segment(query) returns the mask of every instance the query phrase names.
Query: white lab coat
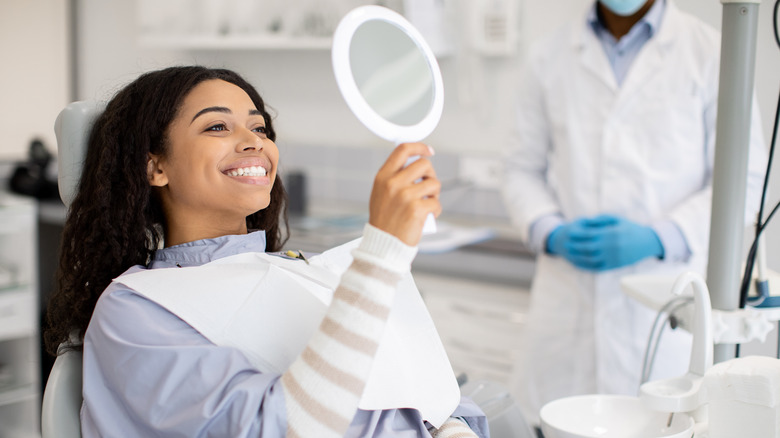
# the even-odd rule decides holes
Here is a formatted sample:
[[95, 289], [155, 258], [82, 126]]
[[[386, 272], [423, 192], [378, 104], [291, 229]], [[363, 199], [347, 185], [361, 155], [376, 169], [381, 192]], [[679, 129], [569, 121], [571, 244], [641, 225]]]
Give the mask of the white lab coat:
[[[635, 58], [622, 85], [618, 86], [602, 46], [584, 17], [533, 46], [521, 79], [514, 135], [507, 150], [505, 201], [511, 217], [526, 238], [532, 223], [546, 214], [559, 213], [568, 221], [601, 213], [618, 214], [643, 224], [669, 219], [679, 227], [692, 254], [688, 261], [647, 259], [633, 266], [596, 274], [576, 268], [563, 259], [539, 254], [526, 328], [524, 356], [518, 357], [514, 393], [530, 422], [538, 423], [538, 410], [548, 401], [575, 394], [608, 393], [637, 394], [644, 352], [655, 313], [623, 294], [618, 281], [625, 274], [641, 273], [675, 274], [689, 269], [704, 273], [708, 248], [720, 40], [718, 33], [697, 19], [678, 10], [669, 0], [660, 28]], [[765, 168], [766, 151], [755, 104], [750, 149], [746, 225], [755, 220]], [[690, 350], [690, 336], [679, 331], [665, 333], [652, 378], [682, 375], [687, 369]]]

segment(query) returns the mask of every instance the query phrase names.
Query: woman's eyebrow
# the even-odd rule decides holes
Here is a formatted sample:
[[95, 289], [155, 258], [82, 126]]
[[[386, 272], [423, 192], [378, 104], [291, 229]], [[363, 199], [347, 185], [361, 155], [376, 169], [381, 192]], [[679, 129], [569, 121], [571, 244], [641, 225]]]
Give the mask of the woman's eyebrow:
[[223, 113], [232, 114], [232, 112], [229, 108], [225, 107], [213, 106], [215, 107], [208, 107], [201, 110], [194, 116], [191, 122], [191, 124], [200, 116], [206, 113], [211, 112], [219, 112]]
[[[229, 108], [225, 107], [213, 106], [215, 107], [208, 107], [201, 110], [195, 115], [191, 121], [191, 123], [195, 121], [198, 117], [206, 113], [211, 112], [219, 112], [223, 113], [232, 114], [232, 112]], [[249, 115], [258, 115], [263, 116], [262, 112], [256, 109], [250, 109], [248, 112]]]

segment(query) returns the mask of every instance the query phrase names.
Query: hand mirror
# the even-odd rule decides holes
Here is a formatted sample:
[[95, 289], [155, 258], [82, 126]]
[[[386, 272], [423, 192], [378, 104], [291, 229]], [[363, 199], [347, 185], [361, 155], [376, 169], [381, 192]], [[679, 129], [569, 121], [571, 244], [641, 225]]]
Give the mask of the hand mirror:
[[[401, 15], [387, 8], [371, 5], [355, 8], [341, 20], [334, 34], [332, 52], [332, 63], [337, 84], [348, 106], [359, 120], [370, 130], [380, 137], [396, 144], [421, 141], [434, 130], [439, 121], [443, 106], [443, 85], [439, 67], [431, 50], [419, 32]], [[424, 232], [435, 232], [435, 222], [432, 215], [426, 221]]]

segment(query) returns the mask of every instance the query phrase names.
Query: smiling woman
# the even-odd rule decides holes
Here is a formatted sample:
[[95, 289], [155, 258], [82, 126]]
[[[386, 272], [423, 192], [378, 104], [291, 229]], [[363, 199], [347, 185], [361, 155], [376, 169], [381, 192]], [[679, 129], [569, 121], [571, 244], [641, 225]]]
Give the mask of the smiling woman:
[[150, 184], [157, 189], [167, 220], [166, 246], [229, 234], [247, 234], [246, 217], [269, 206], [277, 171], [278, 150], [274, 142], [267, 134], [266, 119], [243, 89], [229, 82], [215, 78], [198, 84], [183, 101], [179, 113], [168, 129], [169, 146], [166, 155], [151, 154], [148, 165]]
[[[169, 163], [171, 168], [179, 160], [183, 179], [190, 173], [183, 168], [190, 158], [185, 151], [174, 152], [179, 139], [171, 135], [174, 125], [191, 123], [194, 114], [204, 108], [214, 106], [218, 102], [203, 103], [188, 116], [182, 114], [187, 98], [195, 98], [193, 90], [210, 81], [230, 84], [243, 92], [252, 103], [251, 109], [261, 112], [267, 139], [274, 141], [276, 134], [262, 98], [252, 86], [234, 72], [200, 67], [178, 67], [144, 74], [121, 90], [108, 104], [92, 128], [77, 193], [71, 204], [63, 236], [56, 291], [49, 306], [50, 329], [45, 333], [49, 351], [54, 353], [59, 343], [67, 341], [72, 330], [77, 329], [83, 336], [98, 297], [113, 279], [133, 265], [149, 265], [156, 248], [172, 243], [167, 231], [178, 232], [178, 224], [166, 215], [163, 201], [172, 188], [158, 187], [152, 190], [151, 179], [155, 171], [154, 160]], [[243, 229], [264, 230], [267, 249], [273, 251], [280, 249], [286, 232], [285, 192], [281, 179], [273, 184], [270, 191], [270, 202], [242, 218], [246, 225]], [[178, 175], [165, 175], [174, 179], [169, 184], [178, 188]], [[196, 212], [190, 220], [197, 220], [201, 212]], [[194, 190], [182, 192], [190, 197]], [[209, 226], [205, 231], [214, 234]], [[202, 169], [192, 168], [193, 173]]]
[[[196, 67], [176, 67], [145, 74], [116, 94], [96, 121], [90, 135], [83, 174], [66, 221], [58, 277], [58, 287], [49, 304], [48, 349], [54, 353], [59, 344], [74, 338], [83, 340], [84, 380], [81, 422], [83, 437], [112, 436], [120, 429], [125, 436], [338, 437], [449, 436], [487, 436], [486, 418], [471, 401], [443, 402], [448, 409], [433, 427], [416, 408], [391, 408], [371, 411], [358, 409], [402, 277], [408, 276], [427, 215], [440, 213], [439, 182], [428, 158], [434, 151], [422, 143], [404, 143], [393, 151], [375, 177], [363, 238], [352, 252], [352, 263], [342, 275], [321, 321], [303, 321], [307, 301], [295, 293], [295, 288], [271, 275], [265, 252], [280, 250], [286, 226], [285, 193], [278, 175], [278, 155], [273, 127], [264, 103], [254, 88], [233, 72]], [[313, 327], [303, 351], [289, 358], [290, 366], [265, 369], [245, 345], [286, 345], [297, 325]], [[218, 342], [198, 328], [224, 314], [220, 328], [234, 324], [237, 313], [226, 309], [241, 309], [242, 314], [267, 316], [267, 334], [229, 332], [242, 339]], [[286, 302], [284, 314], [268, 314], [268, 300], [253, 308], [249, 304], [259, 289]], [[137, 279], [160, 278], [181, 280], [148, 287]], [[248, 271], [245, 255], [266, 260]], [[181, 307], [201, 309], [195, 317], [177, 312]], [[415, 154], [423, 157], [407, 167], [405, 162]]]

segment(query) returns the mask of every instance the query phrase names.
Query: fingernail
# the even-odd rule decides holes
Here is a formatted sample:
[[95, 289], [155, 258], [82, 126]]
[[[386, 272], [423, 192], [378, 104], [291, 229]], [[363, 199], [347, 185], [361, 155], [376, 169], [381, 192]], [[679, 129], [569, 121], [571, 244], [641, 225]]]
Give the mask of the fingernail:
[[427, 145], [428, 148], [431, 156], [435, 155], [435, 150], [429, 145]]

